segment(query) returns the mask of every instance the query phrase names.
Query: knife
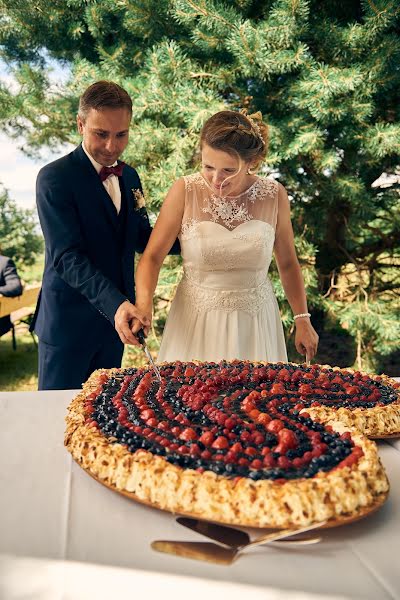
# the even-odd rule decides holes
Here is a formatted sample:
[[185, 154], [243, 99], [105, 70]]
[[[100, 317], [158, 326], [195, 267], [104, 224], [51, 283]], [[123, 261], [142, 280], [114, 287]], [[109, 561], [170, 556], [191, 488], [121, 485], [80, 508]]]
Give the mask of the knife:
[[162, 381], [160, 372], [154, 361], [146, 344], [144, 333], [143, 329], [139, 329], [136, 333], [136, 336], [144, 351], [154, 371], [156, 376], [160, 383]]

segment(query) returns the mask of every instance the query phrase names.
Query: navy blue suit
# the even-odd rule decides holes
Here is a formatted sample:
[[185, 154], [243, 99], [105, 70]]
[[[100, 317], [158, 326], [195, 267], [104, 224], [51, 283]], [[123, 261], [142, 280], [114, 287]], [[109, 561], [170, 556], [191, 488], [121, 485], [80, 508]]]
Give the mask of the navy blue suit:
[[[8, 257], [0, 255], [0, 295], [8, 297], [15, 297], [22, 294], [22, 284], [17, 272], [14, 262]], [[0, 318], [0, 336], [9, 331], [12, 326], [11, 320], [9, 315]]]
[[142, 189], [136, 170], [126, 165], [119, 180], [121, 192], [121, 210], [118, 214], [96, 171], [80, 145], [70, 154], [45, 166], [39, 173], [37, 181], [37, 204], [40, 221], [45, 239], [45, 266], [41, 291], [32, 325], [39, 338], [39, 389], [61, 389], [78, 388], [96, 368], [120, 367], [124, 347], [114, 327], [115, 312], [125, 299], [135, 302], [134, 277], [134, 252], [143, 252], [152, 230], [145, 209], [137, 209], [134, 191]]

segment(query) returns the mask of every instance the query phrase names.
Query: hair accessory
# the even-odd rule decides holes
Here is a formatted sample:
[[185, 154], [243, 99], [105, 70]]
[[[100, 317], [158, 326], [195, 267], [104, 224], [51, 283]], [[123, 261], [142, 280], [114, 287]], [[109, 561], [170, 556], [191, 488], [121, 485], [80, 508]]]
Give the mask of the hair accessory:
[[263, 145], [265, 145], [265, 142], [263, 138], [259, 124], [256, 122], [258, 121], [262, 122], [262, 113], [259, 111], [250, 115], [247, 114], [247, 109], [241, 109], [239, 112], [247, 118], [250, 122], [252, 128], [258, 138], [259, 138]]
[[294, 315], [293, 318], [295, 320], [299, 318], [307, 317], [311, 317], [311, 315], [308, 311], [307, 313], [302, 313]]

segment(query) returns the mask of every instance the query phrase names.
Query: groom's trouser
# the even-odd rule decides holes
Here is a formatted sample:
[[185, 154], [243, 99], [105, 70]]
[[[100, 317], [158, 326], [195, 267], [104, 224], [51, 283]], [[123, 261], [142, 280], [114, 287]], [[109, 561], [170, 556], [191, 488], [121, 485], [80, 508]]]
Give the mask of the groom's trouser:
[[112, 368], [121, 366], [124, 345], [115, 334], [110, 336], [96, 345], [76, 347], [55, 346], [39, 341], [39, 373], [38, 390], [75, 389], [80, 388], [94, 370], [102, 368]]

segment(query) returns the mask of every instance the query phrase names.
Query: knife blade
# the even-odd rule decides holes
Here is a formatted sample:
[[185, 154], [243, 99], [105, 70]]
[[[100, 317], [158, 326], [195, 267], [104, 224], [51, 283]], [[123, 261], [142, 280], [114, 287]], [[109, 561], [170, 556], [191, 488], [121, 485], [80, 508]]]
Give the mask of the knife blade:
[[160, 372], [153, 359], [148, 348], [146, 343], [143, 329], [141, 329], [136, 332], [136, 336], [151, 365], [156, 376], [160, 383], [162, 381]]

